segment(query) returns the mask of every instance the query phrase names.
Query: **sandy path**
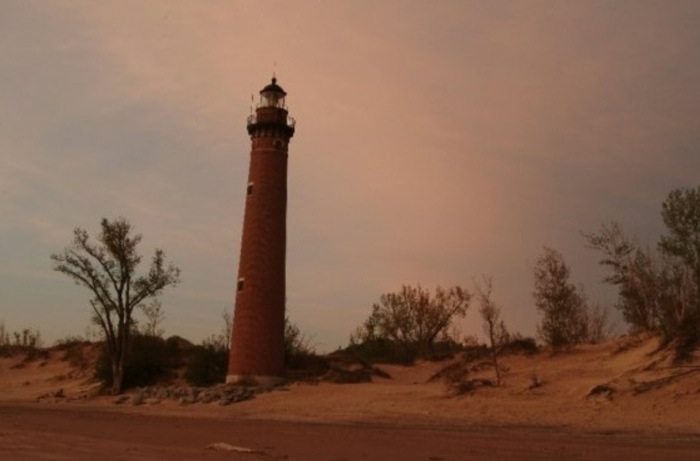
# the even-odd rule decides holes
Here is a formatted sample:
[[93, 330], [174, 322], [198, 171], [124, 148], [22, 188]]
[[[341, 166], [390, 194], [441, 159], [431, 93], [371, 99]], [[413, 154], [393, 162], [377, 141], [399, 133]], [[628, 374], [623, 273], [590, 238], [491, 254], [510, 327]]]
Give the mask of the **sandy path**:
[[[119, 409], [79, 406], [1, 403], [0, 411], [0, 459], [7, 460], [210, 460], [280, 459], [309, 461], [374, 460], [419, 460], [423, 461], [456, 460], [616, 460], [697, 460], [700, 455], [700, 437], [658, 437], [619, 435], [591, 435], [528, 429], [482, 429], [451, 427], [419, 427], [403, 421], [402, 426], [357, 424], [349, 425], [257, 420], [231, 417], [200, 417], [135, 413]], [[206, 446], [218, 441], [262, 451], [262, 455], [205, 450]]]

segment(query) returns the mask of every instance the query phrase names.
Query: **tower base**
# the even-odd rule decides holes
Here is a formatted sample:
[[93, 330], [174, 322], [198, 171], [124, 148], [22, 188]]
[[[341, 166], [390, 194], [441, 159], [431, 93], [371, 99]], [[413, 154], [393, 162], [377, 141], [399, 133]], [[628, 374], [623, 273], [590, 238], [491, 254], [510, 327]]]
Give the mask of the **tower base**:
[[257, 385], [265, 387], [271, 387], [284, 383], [284, 378], [277, 376], [242, 375], [234, 374], [229, 374], [226, 378], [226, 383], [230, 384], [253, 385]]

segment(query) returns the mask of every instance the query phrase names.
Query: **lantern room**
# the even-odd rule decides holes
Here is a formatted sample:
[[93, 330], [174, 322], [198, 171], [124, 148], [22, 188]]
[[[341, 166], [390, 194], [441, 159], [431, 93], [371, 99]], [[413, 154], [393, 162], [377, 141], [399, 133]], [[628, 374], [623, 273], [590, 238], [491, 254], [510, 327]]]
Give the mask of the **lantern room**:
[[273, 76], [272, 82], [260, 91], [260, 107], [270, 107], [285, 108], [285, 100], [286, 92], [281, 87], [277, 85], [277, 79]]

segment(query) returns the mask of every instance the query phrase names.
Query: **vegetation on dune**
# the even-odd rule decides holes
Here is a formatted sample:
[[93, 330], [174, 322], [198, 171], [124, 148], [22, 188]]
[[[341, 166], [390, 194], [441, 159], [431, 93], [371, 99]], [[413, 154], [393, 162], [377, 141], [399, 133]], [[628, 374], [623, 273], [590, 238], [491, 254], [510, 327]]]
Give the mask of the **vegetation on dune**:
[[555, 352], [582, 343], [597, 343], [609, 338], [613, 325], [610, 324], [607, 310], [597, 305], [592, 305], [588, 302], [582, 286], [576, 286], [571, 280], [571, 270], [569, 266], [564, 260], [562, 254], [551, 248], [545, 246], [543, 255], [538, 258], [534, 270], [534, 287], [533, 296], [536, 307], [541, 316], [537, 329], [540, 339]]
[[[123, 372], [121, 385], [125, 388], [150, 385], [173, 376], [175, 370], [182, 366], [183, 362], [189, 351], [188, 342], [183, 346], [182, 338], [174, 337], [166, 339], [156, 336], [144, 335], [137, 332], [132, 335], [129, 344], [129, 348]], [[114, 377], [111, 357], [107, 346], [104, 343], [96, 364], [96, 376], [107, 386], [113, 389]]]
[[589, 247], [602, 253], [601, 262], [609, 271], [603, 281], [618, 287], [618, 298], [616, 305], [633, 332], [650, 332], [661, 336], [664, 344], [674, 344], [677, 354], [677, 361], [685, 358], [700, 344], [700, 185], [695, 189], [680, 188], [670, 192], [663, 204], [661, 213], [667, 232], [658, 242], [656, 249], [646, 247], [626, 235], [617, 223], [605, 224], [597, 233], [585, 234]]
[[33, 352], [40, 348], [42, 344], [40, 332], [36, 330], [25, 328], [19, 331], [10, 331], [6, 326], [4, 321], [0, 321], [0, 355], [6, 355], [18, 352]]
[[501, 386], [502, 374], [506, 371], [502, 364], [499, 363], [499, 358], [504, 348], [509, 342], [511, 336], [508, 331], [503, 320], [501, 320], [501, 308], [498, 306], [493, 298], [493, 283], [491, 277], [484, 277], [483, 284], [476, 284], [476, 295], [480, 305], [479, 310], [479, 314], [483, 322], [483, 328], [489, 342], [490, 357], [496, 378], [495, 386]]
[[[682, 188], [672, 191], [663, 203], [661, 215], [667, 230], [654, 250], [642, 246], [625, 235], [618, 224], [604, 225], [599, 233], [585, 234], [588, 246], [603, 253], [601, 263], [611, 271], [603, 280], [618, 287], [618, 300], [615, 305], [632, 332], [650, 332], [661, 336], [663, 345], [674, 345], [677, 361], [688, 357], [700, 345], [700, 185], [695, 189]], [[453, 319], [465, 316], [472, 294], [461, 288], [453, 298], [455, 291], [438, 289], [435, 296], [420, 287], [403, 286], [399, 292], [381, 295], [379, 303], [374, 304], [370, 316], [351, 336], [346, 352], [372, 362], [410, 363], [417, 358], [433, 358], [438, 350], [462, 351], [463, 363], [455, 366], [456, 373], [464, 377], [475, 360], [483, 367], [482, 353], [490, 358], [489, 366], [495, 370], [495, 384], [500, 385], [502, 378], [499, 356], [513, 341], [500, 318], [500, 309], [492, 299], [492, 279], [485, 278], [482, 286], [477, 283], [475, 293], [480, 306], [479, 311], [489, 345], [481, 346], [458, 343], [449, 328]], [[599, 343], [613, 336], [617, 326], [610, 320], [608, 308], [589, 303], [582, 287], [572, 283], [570, 267], [558, 251], [546, 246], [535, 264], [533, 299], [541, 318], [537, 326], [539, 339], [554, 352], [583, 343]], [[531, 338], [516, 338], [518, 343], [536, 351], [537, 346]]]
[[226, 310], [222, 313], [222, 317], [223, 324], [220, 331], [206, 339], [199, 345], [194, 346], [188, 358], [183, 377], [191, 384], [201, 386], [207, 386], [224, 382], [226, 377], [227, 372], [232, 326], [231, 314]]
[[180, 270], [172, 264], [166, 264], [163, 250], [156, 249], [147, 273], [139, 276], [137, 270], [142, 258], [137, 249], [143, 236], [133, 233], [131, 224], [123, 217], [110, 221], [104, 217], [101, 222], [101, 232], [97, 238], [98, 244], [93, 244], [86, 230], [75, 228], [73, 244], [59, 253], [51, 255], [54, 270], [66, 275], [79, 285], [87, 288], [91, 295], [90, 304], [93, 311], [92, 321], [100, 327], [104, 335], [106, 353], [110, 360], [112, 393], [120, 394], [124, 385], [129, 353], [135, 350], [131, 343], [135, 325], [134, 311], [145, 308], [146, 314], [156, 318], [160, 310], [159, 304], [147, 304], [157, 298], [166, 287], [178, 285], [180, 278]]
[[[348, 347], [327, 356], [318, 356], [310, 340], [297, 325], [285, 319], [285, 362], [290, 379], [307, 379], [333, 375], [332, 380], [340, 382], [366, 381], [379, 373], [370, 363], [383, 362], [410, 364], [417, 359], [438, 359], [460, 353], [460, 359], [443, 373], [450, 381], [470, 390], [481, 385], [501, 386], [508, 372], [501, 359], [505, 353], [538, 353], [536, 340], [508, 332], [499, 307], [494, 298], [492, 277], [484, 277], [472, 292], [460, 286], [428, 290], [419, 285], [405, 285], [395, 292], [382, 294], [367, 318], [351, 335]], [[90, 291], [94, 322], [103, 330], [104, 345], [97, 361], [96, 375], [116, 393], [126, 387], [147, 385], [177, 376], [195, 385], [206, 386], [224, 382], [227, 371], [232, 317], [224, 311], [222, 330], [196, 346], [178, 337], [162, 338], [163, 309], [157, 297], [165, 288], [179, 283], [179, 268], [166, 264], [162, 250], [156, 250], [147, 274], [137, 275], [136, 270], [142, 258], [136, 249], [142, 236], [133, 234], [131, 225], [123, 218], [112, 221], [102, 219], [102, 231], [94, 245], [85, 231], [76, 228], [73, 245], [51, 256], [55, 270], [65, 274]], [[632, 333], [650, 333], [662, 337], [662, 347], [673, 346], [678, 361], [688, 357], [700, 345], [700, 185], [695, 189], [680, 188], [671, 192], [663, 203], [661, 214], [666, 230], [655, 247], [647, 247], [625, 234], [618, 223], [604, 224], [597, 233], [584, 234], [587, 246], [603, 254], [600, 263], [609, 270], [603, 280], [619, 289], [615, 306]], [[540, 318], [537, 327], [540, 342], [555, 352], [583, 343], [597, 343], [609, 338], [613, 329], [606, 309], [589, 302], [582, 288], [572, 281], [572, 271], [560, 252], [546, 246], [534, 267], [533, 301]], [[36, 350], [41, 344], [40, 332], [27, 329], [11, 332], [0, 321], [0, 354]], [[459, 339], [454, 322], [465, 316], [474, 297], [487, 341], [486, 345]], [[57, 346], [66, 348], [66, 360], [82, 368], [88, 363], [80, 349], [84, 339], [73, 337], [57, 341]], [[471, 372], [492, 368], [495, 378], [468, 383]], [[362, 373], [345, 373], [353, 367]]]
[[[183, 377], [192, 385], [207, 386], [224, 382], [227, 374], [229, 351], [231, 340], [232, 324], [230, 314], [225, 310], [222, 316], [223, 324], [221, 331], [204, 340], [201, 344], [193, 347], [187, 358]], [[298, 326], [285, 317], [285, 361], [288, 377], [293, 379], [302, 378], [316, 377], [327, 371], [328, 366], [325, 359], [316, 354], [308, 336], [304, 334]]]
[[433, 292], [418, 285], [414, 286], [404, 285], [398, 292], [382, 294], [379, 301], [373, 305], [371, 314], [359, 328], [351, 335], [349, 349], [371, 360], [384, 359], [392, 362], [409, 363], [418, 358], [428, 359], [440, 357], [457, 342], [454, 333], [451, 329], [454, 321], [465, 316], [472, 296], [468, 290], [460, 286], [454, 286], [448, 289], [438, 286]]

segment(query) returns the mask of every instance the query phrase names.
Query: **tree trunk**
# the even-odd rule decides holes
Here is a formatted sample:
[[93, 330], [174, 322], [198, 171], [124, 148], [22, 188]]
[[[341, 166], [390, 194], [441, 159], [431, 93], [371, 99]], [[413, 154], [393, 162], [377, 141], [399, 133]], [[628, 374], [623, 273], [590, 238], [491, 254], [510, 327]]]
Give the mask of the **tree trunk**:
[[492, 347], [492, 358], [496, 376], [496, 386], [500, 388], [501, 382], [501, 376], [500, 369], [498, 361], [498, 353], [495, 347], [493, 345]]
[[117, 395], [121, 394], [122, 389], [123, 377], [123, 367], [121, 361], [116, 357], [112, 357], [112, 387], [111, 391], [112, 395]]
[[114, 395], [118, 395], [122, 393], [123, 387], [125, 370], [128, 342], [124, 329], [120, 328], [118, 332], [115, 347], [115, 351], [112, 357], [112, 366], [113, 372], [112, 393]]

